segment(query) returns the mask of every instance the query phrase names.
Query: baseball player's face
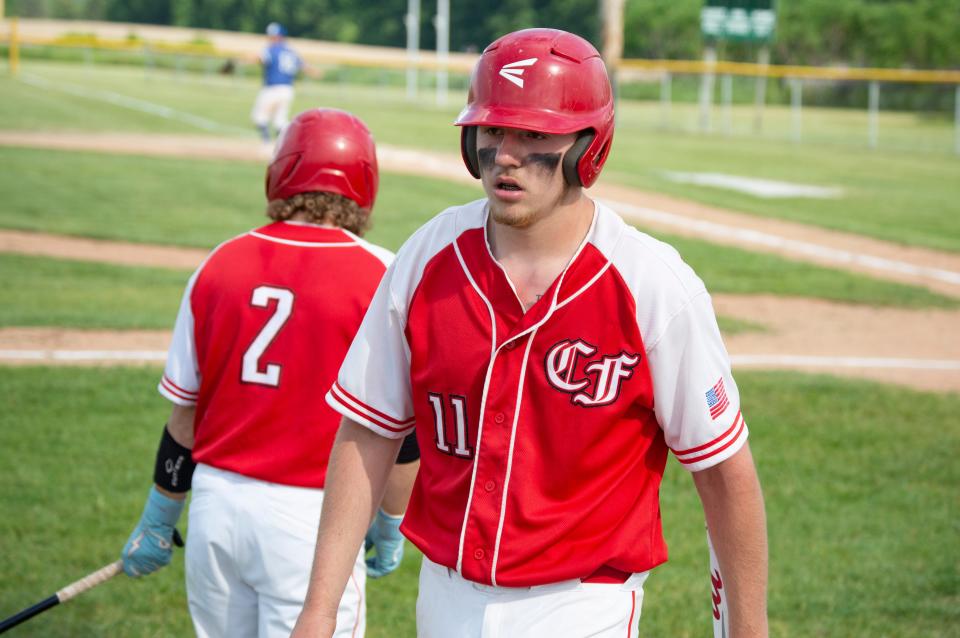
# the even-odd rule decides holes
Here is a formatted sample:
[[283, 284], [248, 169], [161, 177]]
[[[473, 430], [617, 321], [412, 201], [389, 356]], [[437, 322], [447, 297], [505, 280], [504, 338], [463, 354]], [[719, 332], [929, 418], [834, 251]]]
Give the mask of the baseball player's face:
[[482, 184], [489, 199], [491, 214], [496, 222], [519, 228], [527, 227], [559, 205], [571, 192], [564, 181], [560, 165], [563, 156], [576, 140], [576, 134], [557, 135], [510, 128], [490, 127], [478, 127], [477, 144]]

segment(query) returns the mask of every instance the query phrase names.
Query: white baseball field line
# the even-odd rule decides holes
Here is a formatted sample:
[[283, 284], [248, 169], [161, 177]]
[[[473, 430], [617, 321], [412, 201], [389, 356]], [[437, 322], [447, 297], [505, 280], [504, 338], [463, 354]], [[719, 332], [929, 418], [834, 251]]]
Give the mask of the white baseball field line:
[[218, 133], [245, 134], [248, 130], [223, 124], [203, 117], [144, 100], [109, 91], [94, 89], [64, 82], [53, 82], [35, 74], [23, 73], [19, 76], [22, 82], [32, 86], [50, 91], [56, 91], [76, 96], [103, 101], [114, 105], [190, 125], [205, 131]]
[[814, 257], [840, 266], [859, 265], [871, 270], [885, 271], [960, 286], [960, 272], [922, 266], [902, 261], [883, 258], [829, 247], [809, 242], [795, 240], [778, 235], [726, 225], [705, 220], [698, 220], [668, 212], [621, 202], [607, 201], [608, 205], [632, 218], [697, 231], [705, 237], [719, 238], [726, 237], [736, 239], [738, 243], [753, 244], [778, 249], [783, 252]]
[[6, 349], [0, 351], [0, 360], [14, 362], [92, 362], [141, 362], [166, 361], [167, 351], [127, 350], [48, 350]]

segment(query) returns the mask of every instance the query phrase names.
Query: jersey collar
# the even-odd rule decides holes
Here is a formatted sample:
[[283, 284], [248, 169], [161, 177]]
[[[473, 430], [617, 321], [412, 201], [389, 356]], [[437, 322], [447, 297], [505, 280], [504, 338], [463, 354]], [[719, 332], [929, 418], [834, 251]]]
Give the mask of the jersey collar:
[[455, 246], [461, 265], [477, 293], [489, 307], [497, 324], [498, 346], [507, 341], [517, 338], [543, 324], [556, 312], [590, 287], [609, 266], [609, 261], [594, 244], [599, 219], [603, 213], [596, 203], [590, 228], [571, 260], [540, 299], [526, 313], [516, 292], [505, 271], [492, 255], [486, 232], [489, 209], [485, 209], [483, 224], [459, 235], [455, 241]]
[[303, 222], [285, 222], [275, 222], [254, 230], [250, 231], [250, 235], [262, 239], [290, 244], [321, 247], [326, 246], [346, 246], [356, 244], [358, 239], [352, 234], [340, 228], [320, 225]]

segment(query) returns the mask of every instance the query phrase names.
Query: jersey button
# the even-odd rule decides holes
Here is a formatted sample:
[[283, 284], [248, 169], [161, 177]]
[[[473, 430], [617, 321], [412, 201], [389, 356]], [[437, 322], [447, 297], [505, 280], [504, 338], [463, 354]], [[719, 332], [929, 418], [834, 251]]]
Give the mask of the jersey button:
[[474, 554], [474, 558], [477, 560], [482, 560], [484, 557], [485, 553], [483, 549], [477, 548], [479, 549], [475, 549]]
[[515, 340], [507, 343], [504, 347], [507, 350], [513, 350], [517, 345], [517, 341]]
[[505, 416], [502, 412], [495, 414], [494, 421], [498, 424], [502, 424], [505, 420]]
[[488, 492], [492, 492], [496, 487], [496, 486], [495, 482], [491, 480], [492, 481], [487, 481], [484, 486], [484, 489]]

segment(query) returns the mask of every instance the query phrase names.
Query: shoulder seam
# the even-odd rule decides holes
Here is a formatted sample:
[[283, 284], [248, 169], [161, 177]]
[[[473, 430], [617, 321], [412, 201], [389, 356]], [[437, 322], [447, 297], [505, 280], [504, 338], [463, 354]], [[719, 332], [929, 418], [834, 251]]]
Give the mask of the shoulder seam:
[[248, 236], [250, 231], [240, 234], [219, 243], [212, 249], [210, 251], [197, 267], [190, 279], [197, 279], [207, 264], [215, 254], [228, 244], [232, 243]]
[[661, 332], [650, 346], [645, 349], [648, 355], [657, 347], [671, 327], [676, 318], [688, 310], [697, 299], [704, 295], [709, 295], [708, 290], [704, 289], [694, 295], [690, 296], [682, 306], [674, 312], [666, 322]]
[[[382, 263], [385, 267], [389, 267], [390, 264], [396, 256], [395, 252], [389, 249], [369, 241], [345, 229], [340, 229], [346, 234], [354, 240], [356, 246], [362, 249]], [[389, 256], [386, 260], [379, 253], [380, 251]]]
[[[698, 278], [701, 282], [702, 286], [692, 290], [686, 284], [684, 279], [676, 268], [666, 259], [655, 251], [650, 251], [650, 255], [660, 264], [664, 266], [681, 286], [689, 301], [703, 293], [708, 291], [702, 281]], [[676, 247], [669, 243], [647, 234], [627, 224], [623, 236], [642, 244], [646, 244], [645, 238], [654, 242], [666, 246], [677, 254], [679, 263], [687, 267], [692, 269], [683, 259]]]

